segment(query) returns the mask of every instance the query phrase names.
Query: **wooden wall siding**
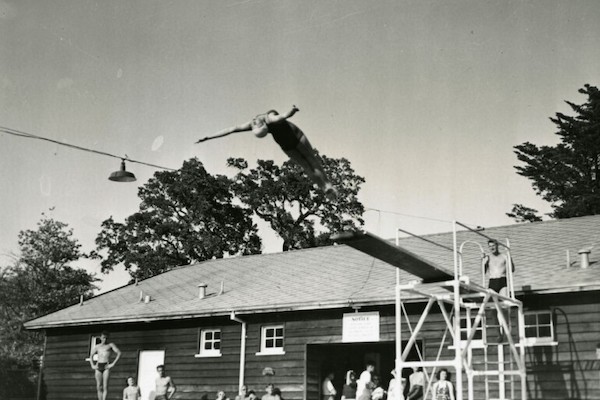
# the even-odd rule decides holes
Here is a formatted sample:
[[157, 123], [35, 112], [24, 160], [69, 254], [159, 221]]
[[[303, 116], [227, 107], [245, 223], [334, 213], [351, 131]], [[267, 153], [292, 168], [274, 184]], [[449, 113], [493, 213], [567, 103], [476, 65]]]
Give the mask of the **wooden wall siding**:
[[528, 380], [529, 399], [600, 399], [600, 361], [596, 356], [596, 347], [600, 342], [600, 292], [585, 294], [576, 293], [570, 296], [536, 296], [525, 300], [525, 305], [535, 309], [552, 309], [558, 346], [538, 347], [529, 348], [527, 352]]
[[[112, 373], [109, 398], [120, 398], [127, 375], [136, 375], [138, 350], [166, 350], [165, 363], [168, 372], [178, 386], [178, 399], [198, 399], [205, 393], [211, 398], [222, 388], [232, 397], [237, 393], [239, 366], [240, 325], [225, 318], [213, 318], [208, 320], [179, 321], [110, 327], [111, 337], [124, 354]], [[319, 400], [322, 363], [332, 361], [319, 352], [326, 343], [339, 344], [342, 339], [342, 315], [351, 309], [239, 316], [247, 322], [245, 380], [247, 385], [261, 396], [267, 383], [272, 383], [281, 389], [286, 400]], [[596, 359], [596, 347], [600, 341], [600, 301], [599, 292], [587, 295], [560, 295], [528, 297], [523, 301], [528, 309], [553, 310], [558, 346], [528, 348], [526, 360], [528, 375], [527, 391], [529, 399], [600, 399], [600, 360]], [[49, 330], [48, 334], [44, 380], [48, 400], [96, 400], [93, 372], [84, 360], [87, 356], [90, 335], [99, 333], [101, 326], [82, 329]], [[434, 360], [439, 348], [439, 342], [446, 327], [440, 312], [432, 312], [418, 338], [423, 341], [425, 357]], [[284, 354], [259, 356], [261, 326], [281, 323], [285, 325]], [[195, 358], [199, 327], [222, 329], [222, 356], [213, 358]], [[379, 307], [381, 340], [392, 342], [395, 338], [395, 323], [392, 306]], [[421, 315], [422, 305], [407, 305], [413, 326]], [[475, 387], [475, 398], [484, 398], [484, 383], [480, 377]], [[444, 345], [441, 358], [451, 359], [454, 353]], [[262, 372], [268, 366], [275, 371], [275, 376], [263, 376]], [[482, 361], [482, 351], [475, 350], [473, 358], [476, 363]], [[409, 339], [408, 326], [403, 323], [403, 340]], [[388, 371], [379, 371], [384, 380], [389, 380]], [[495, 351], [493, 346], [489, 351], [490, 359], [494, 359]], [[322, 344], [313, 350], [307, 344]], [[518, 385], [516, 398], [521, 398]], [[447, 334], [447, 345], [452, 342]], [[366, 312], [375, 309], [361, 309]]]

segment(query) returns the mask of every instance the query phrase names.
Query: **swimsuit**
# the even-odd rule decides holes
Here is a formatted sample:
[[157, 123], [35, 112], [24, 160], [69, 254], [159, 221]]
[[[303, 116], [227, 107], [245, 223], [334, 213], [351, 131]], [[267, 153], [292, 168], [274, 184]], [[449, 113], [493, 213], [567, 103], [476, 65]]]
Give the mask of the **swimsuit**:
[[443, 387], [441, 384], [438, 384], [437, 389], [436, 387], [435, 398], [437, 400], [448, 400], [450, 397], [450, 391], [449, 386], [446, 382]]
[[97, 370], [101, 372], [105, 371], [106, 367], [108, 363], [104, 362], [98, 362], [97, 365]]
[[488, 287], [493, 290], [499, 293], [502, 288], [507, 287], [507, 281], [506, 277], [501, 277], [499, 278], [490, 278]]
[[280, 120], [282, 121], [268, 123], [267, 126], [269, 131], [272, 135], [274, 139], [280, 146], [284, 151], [292, 150], [296, 148], [300, 142], [300, 140], [304, 135], [302, 131], [298, 127], [292, 123], [285, 120]]

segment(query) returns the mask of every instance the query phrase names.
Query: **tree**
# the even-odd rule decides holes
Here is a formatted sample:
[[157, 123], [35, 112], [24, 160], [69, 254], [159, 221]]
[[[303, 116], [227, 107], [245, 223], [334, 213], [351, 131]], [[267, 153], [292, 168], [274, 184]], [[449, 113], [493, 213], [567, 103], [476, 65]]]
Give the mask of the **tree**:
[[555, 218], [566, 218], [600, 213], [600, 91], [595, 87], [587, 84], [578, 91], [587, 96], [587, 101], [580, 105], [566, 101], [576, 115], [571, 117], [558, 112], [551, 120], [558, 128], [557, 134], [562, 142], [554, 146], [537, 146], [529, 142], [515, 146], [517, 158], [525, 165], [515, 166], [517, 173], [531, 180], [535, 192], [552, 205], [553, 211], [550, 215]]
[[32, 333], [23, 329], [23, 323], [36, 317], [56, 311], [76, 303], [81, 295], [91, 298], [97, 279], [82, 269], [72, 268], [70, 264], [87, 255], [81, 252], [81, 246], [73, 236], [73, 229], [68, 229], [68, 225], [43, 215], [35, 230], [21, 231], [18, 236], [20, 255], [16, 256], [14, 264], [3, 269], [0, 274], [0, 318], [3, 322], [0, 326], [0, 367], [28, 367], [42, 353], [42, 334]]
[[228, 165], [239, 170], [234, 178], [235, 184], [233, 190], [243, 203], [255, 212], [257, 216], [269, 223], [271, 227], [283, 240], [283, 250], [312, 247], [329, 243], [329, 233], [345, 229], [355, 229], [363, 225], [364, 208], [357, 197], [361, 184], [365, 182], [364, 178], [355, 174], [350, 162], [346, 158], [335, 159], [321, 156], [325, 170], [333, 184], [340, 191], [337, 200], [328, 200], [325, 196], [303, 172], [299, 166], [289, 160], [279, 166], [270, 160], [258, 160], [256, 168], [248, 169], [248, 162], [241, 158], [229, 158]]
[[513, 204], [513, 208], [512, 208], [511, 212], [505, 214], [514, 219], [517, 223], [532, 222], [537, 222], [542, 221], [542, 217], [537, 215], [538, 210], [524, 206], [520, 204]]
[[194, 158], [184, 162], [182, 167], [175, 171], [159, 171], [137, 192], [141, 200], [139, 211], [126, 218], [124, 223], [115, 222], [112, 217], [102, 222], [102, 229], [96, 239], [97, 251], [107, 250], [107, 256], [101, 262], [103, 272], [111, 271], [116, 265], [122, 262], [133, 278], [143, 279], [166, 271], [173, 267], [214, 258], [220, 258], [227, 255], [260, 253], [261, 241], [257, 234], [257, 228], [252, 220], [250, 211], [232, 203], [233, 195], [230, 189], [232, 183], [226, 176], [220, 175], [213, 176], [207, 172], [200, 161]]

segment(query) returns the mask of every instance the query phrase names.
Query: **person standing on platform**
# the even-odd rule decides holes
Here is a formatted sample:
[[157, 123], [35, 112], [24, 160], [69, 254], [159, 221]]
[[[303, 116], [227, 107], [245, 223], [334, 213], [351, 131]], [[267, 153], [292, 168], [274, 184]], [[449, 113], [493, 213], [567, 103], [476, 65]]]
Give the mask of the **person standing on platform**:
[[507, 254], [499, 252], [499, 245], [497, 241], [491, 238], [488, 242], [489, 254], [484, 254], [482, 258], [482, 263], [485, 273], [489, 273], [489, 282], [488, 287], [498, 293], [506, 297], [509, 295], [508, 290], [507, 273], [509, 261], [512, 266], [512, 272], [514, 272], [515, 268], [514, 264]]
[[[499, 252], [499, 245], [497, 240], [491, 239], [488, 242], [489, 254], [484, 254], [482, 258], [482, 264], [485, 273], [489, 274], [489, 280], [488, 287], [503, 296], [507, 297], [509, 296], [507, 276], [508, 267], [509, 263], [512, 267], [512, 272], [514, 272], [515, 268], [514, 264], [507, 254]], [[503, 329], [499, 322], [499, 319], [496, 314], [496, 317], [495, 325], [498, 325], [499, 342], [503, 342], [505, 337]], [[502, 315], [508, 324], [508, 313], [503, 312]]]

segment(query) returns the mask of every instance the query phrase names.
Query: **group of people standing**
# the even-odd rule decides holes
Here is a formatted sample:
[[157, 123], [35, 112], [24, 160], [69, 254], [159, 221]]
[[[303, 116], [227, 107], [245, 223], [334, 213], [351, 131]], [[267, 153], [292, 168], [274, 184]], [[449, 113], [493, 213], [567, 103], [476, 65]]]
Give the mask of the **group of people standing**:
[[[389, 383], [387, 391], [381, 386], [380, 378], [375, 372], [375, 365], [369, 362], [358, 378], [353, 370], [348, 370], [341, 394], [341, 400], [424, 400], [425, 375], [421, 367], [415, 368], [409, 378], [409, 386], [406, 388], [407, 379], [398, 375], [395, 369], [391, 371], [392, 378]], [[432, 388], [432, 400], [454, 400], [454, 385], [449, 381], [450, 373], [444, 367], [435, 374], [437, 379]], [[334, 374], [330, 372], [323, 381], [322, 390], [322, 400], [336, 400], [338, 394], [333, 384]]]
[[[91, 348], [89, 359], [90, 366], [94, 370], [98, 400], [107, 400], [110, 371], [115, 365], [121, 357], [121, 352], [115, 344], [109, 341], [109, 332], [103, 331], [100, 335], [100, 342]], [[171, 377], [166, 375], [166, 370], [164, 365], [158, 365], [156, 368], [158, 375], [155, 380], [154, 400], [168, 400], [172, 399], [176, 391], [176, 387]], [[123, 390], [123, 400], [141, 400], [141, 391], [133, 376], [130, 376], [126, 379], [127, 385]], [[284, 400], [280, 389], [269, 383], [265, 388], [265, 393], [260, 400]], [[259, 396], [252, 390], [248, 390], [247, 386], [243, 385], [234, 400], [257, 400]], [[230, 400], [223, 390], [219, 390], [216, 395], [216, 400]], [[111, 363], [111, 354], [115, 354], [114, 358]], [[206, 394], [202, 399], [209, 399]]]
[[[109, 336], [108, 332], [103, 331], [100, 336], [100, 343], [94, 346], [90, 352], [89, 362], [92, 369], [94, 370], [98, 400], [106, 400], [108, 395], [108, 384], [111, 370], [121, 357], [121, 352], [114, 343], [108, 342]], [[176, 391], [176, 387], [173, 381], [166, 373], [164, 365], [158, 365], [156, 369], [158, 375], [155, 380], [155, 400], [170, 400]], [[137, 400], [141, 399], [141, 394], [140, 389], [133, 376], [129, 376], [126, 380], [127, 385], [123, 390], [123, 400]], [[110, 358], [112, 353], [116, 354], [114, 359], [111, 363]], [[96, 360], [93, 359], [96, 355]]]

